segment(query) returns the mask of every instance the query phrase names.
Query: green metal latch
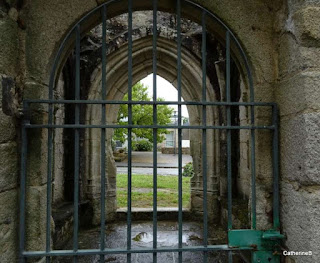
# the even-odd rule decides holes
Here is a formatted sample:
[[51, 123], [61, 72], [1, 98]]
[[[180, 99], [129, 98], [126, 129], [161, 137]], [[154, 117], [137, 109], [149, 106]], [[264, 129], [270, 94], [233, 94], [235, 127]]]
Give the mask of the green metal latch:
[[252, 263], [280, 263], [280, 241], [286, 237], [278, 231], [274, 230], [263, 231], [257, 230], [244, 229], [242, 230], [229, 230], [228, 235], [229, 247], [244, 250], [252, 250]]

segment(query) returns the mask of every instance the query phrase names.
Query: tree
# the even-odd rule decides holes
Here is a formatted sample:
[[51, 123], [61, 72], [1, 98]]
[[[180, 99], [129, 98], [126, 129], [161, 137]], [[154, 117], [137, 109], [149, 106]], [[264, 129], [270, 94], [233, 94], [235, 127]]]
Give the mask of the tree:
[[[138, 105], [132, 105], [132, 125], [153, 125], [153, 105]], [[157, 125], [166, 125], [171, 123], [171, 117], [174, 109], [166, 105], [157, 105]], [[150, 101], [153, 99], [147, 94], [148, 87], [139, 82], [132, 87], [132, 101]], [[148, 129], [134, 128], [132, 131], [137, 137], [146, 139], [153, 143], [153, 133], [152, 129]], [[128, 105], [122, 104], [119, 109], [117, 121], [119, 125], [124, 125], [128, 124]], [[128, 130], [123, 128], [115, 129], [114, 140], [118, 140], [123, 143], [126, 139], [128, 134]], [[169, 132], [165, 129], [157, 129], [157, 141], [158, 143], [162, 142], [165, 138], [164, 134]], [[128, 100], [128, 94], [125, 94], [123, 98], [124, 102]], [[158, 101], [165, 101], [161, 98], [157, 98]]]

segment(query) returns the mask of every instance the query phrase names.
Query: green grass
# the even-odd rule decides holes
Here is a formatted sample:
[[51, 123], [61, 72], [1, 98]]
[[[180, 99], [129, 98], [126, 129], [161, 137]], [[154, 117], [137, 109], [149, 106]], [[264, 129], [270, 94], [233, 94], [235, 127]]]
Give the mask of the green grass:
[[[153, 206], [153, 175], [132, 175], [132, 207], [146, 208]], [[178, 176], [157, 176], [158, 190], [157, 202], [158, 207], [178, 207]], [[127, 174], [117, 174], [117, 202], [118, 208], [127, 207]], [[186, 177], [183, 177], [183, 192], [182, 197], [183, 207], [189, 207], [190, 193], [190, 178]]]

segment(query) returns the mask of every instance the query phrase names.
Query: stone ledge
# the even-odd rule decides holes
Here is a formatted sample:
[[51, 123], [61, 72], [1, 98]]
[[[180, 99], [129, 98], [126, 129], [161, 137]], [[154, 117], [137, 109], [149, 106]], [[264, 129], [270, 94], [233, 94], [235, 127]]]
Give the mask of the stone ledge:
[[[162, 208], [157, 208], [157, 218], [159, 221], [170, 220], [177, 220], [178, 218], [178, 208], [172, 207], [160, 207]], [[147, 220], [152, 220], [153, 216], [153, 209], [151, 208], [132, 208], [132, 220], [134, 221]], [[122, 221], [126, 221], [127, 219], [127, 208], [119, 208], [121, 209], [117, 209], [117, 220]], [[182, 209], [183, 213], [183, 219], [186, 220], [191, 219], [191, 212], [188, 208], [184, 208]]]

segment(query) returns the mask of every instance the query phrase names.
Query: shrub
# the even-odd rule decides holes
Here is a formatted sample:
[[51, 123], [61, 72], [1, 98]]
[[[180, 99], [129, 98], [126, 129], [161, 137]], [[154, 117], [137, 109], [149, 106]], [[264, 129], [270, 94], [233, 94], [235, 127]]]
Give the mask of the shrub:
[[133, 145], [133, 150], [136, 151], [151, 151], [153, 147], [152, 143], [150, 141], [146, 140], [138, 140], [140, 141], [136, 141]]
[[192, 162], [187, 163], [183, 168], [183, 172], [182, 175], [186, 177], [193, 177], [194, 175], [194, 171]]

